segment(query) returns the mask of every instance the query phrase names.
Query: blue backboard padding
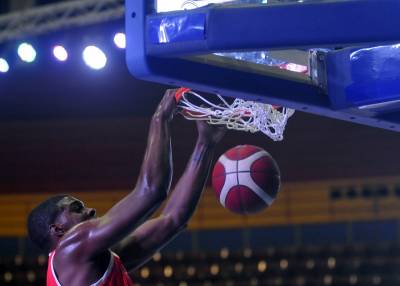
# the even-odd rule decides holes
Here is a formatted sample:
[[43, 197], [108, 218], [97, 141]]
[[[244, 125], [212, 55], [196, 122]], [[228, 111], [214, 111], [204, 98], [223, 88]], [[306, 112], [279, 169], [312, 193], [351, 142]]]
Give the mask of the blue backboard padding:
[[148, 23], [149, 39], [152, 44], [161, 44], [179, 42], [183, 42], [200, 40], [204, 40], [205, 36], [205, 24], [206, 14], [202, 13], [196, 13], [189, 15], [176, 15], [161, 17], [153, 18], [149, 19]]
[[374, 81], [354, 83], [346, 88], [347, 100], [350, 104], [350, 106], [361, 106], [371, 104], [396, 100], [400, 100], [400, 87], [399, 80], [380, 79]]
[[[210, 49], [222, 49], [234, 46], [240, 49], [264, 48], [313, 47], [317, 46], [352, 45], [363, 43], [384, 42], [400, 40], [400, 32], [393, 22], [400, 24], [398, 14], [400, 10], [400, 2], [396, 0], [389, 1], [366, 0], [368, 1], [333, 1], [309, 3], [273, 5], [268, 5], [251, 8], [239, 9], [232, 9], [216, 8], [210, 10], [209, 21], [213, 23], [208, 29], [209, 45]], [[358, 19], [355, 21], [355, 14]]]
[[[338, 51], [328, 53], [327, 60], [328, 84], [328, 93], [331, 99], [333, 108], [339, 109], [366, 105], [385, 102], [389, 101], [400, 100], [400, 45], [383, 46], [355, 49], [345, 49]], [[380, 112], [385, 112], [385, 109], [381, 109]], [[393, 108], [389, 105], [388, 108]]]
[[[377, 117], [366, 114], [352, 113], [352, 110], [340, 110], [333, 108], [334, 102], [318, 87], [310, 84], [272, 76], [268, 76], [196, 62], [182, 58], [187, 55], [245, 48], [250, 50], [256, 47], [270, 48], [297, 47], [308, 47], [317, 43], [324, 44], [351, 44], [369, 42], [379, 43], [400, 41], [400, 16], [399, 18], [400, 0], [360, 0], [333, 2], [329, 1], [310, 3], [294, 3], [282, 5], [262, 6], [254, 8], [219, 8], [209, 6], [196, 10], [156, 14], [149, 14], [151, 1], [141, 0], [126, 0], [126, 27], [127, 41], [126, 58], [128, 69], [136, 78], [176, 86], [186, 86], [201, 92], [218, 93], [229, 96], [289, 107], [311, 113], [391, 130], [400, 131], [400, 115], [393, 113]], [[191, 15], [199, 12], [206, 13], [206, 37], [202, 40], [184, 41], [161, 44], [152, 44], [149, 38], [148, 23], [151, 19], [171, 15]], [[350, 86], [343, 80], [346, 76], [340, 76], [340, 70], [334, 70], [336, 66], [347, 68], [333, 61], [327, 75], [334, 74], [340, 82], [336, 91], [342, 98], [346, 98], [345, 87]], [[292, 18], [285, 17], [286, 9], [290, 9]], [[350, 72], [346, 69], [343, 74]]]
[[[180, 52], [186, 54], [202, 52], [207, 53], [219, 51], [298, 48], [316, 47], [345, 46], [365, 44], [391, 43], [400, 41], [400, 20], [398, 16], [400, 9], [400, 1], [394, 0], [370, 0], [356, 1], [330, 1], [303, 3], [289, 3], [277, 5], [261, 5], [230, 7], [209, 6], [201, 9], [202, 13], [207, 14], [207, 19], [205, 44], [194, 50], [189, 46], [179, 46]], [[148, 22], [154, 22], [159, 20], [174, 22], [174, 18], [180, 15], [187, 20], [198, 17], [195, 13], [186, 11], [178, 11], [171, 14], [148, 15]], [[148, 47], [150, 55], [170, 55], [171, 50], [160, 47], [151, 47], [152, 41]], [[154, 27], [150, 26], [148, 33], [153, 34]]]

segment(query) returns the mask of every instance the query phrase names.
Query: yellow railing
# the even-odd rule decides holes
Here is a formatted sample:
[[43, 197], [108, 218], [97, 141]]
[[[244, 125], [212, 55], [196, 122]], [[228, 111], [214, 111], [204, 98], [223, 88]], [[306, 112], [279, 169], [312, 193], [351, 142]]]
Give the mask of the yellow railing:
[[[194, 229], [216, 229], [261, 226], [338, 222], [367, 220], [400, 219], [400, 199], [392, 192], [387, 196], [380, 199], [358, 197], [354, 199], [344, 199], [332, 200], [329, 195], [333, 186], [343, 186], [371, 184], [384, 184], [390, 187], [400, 182], [398, 177], [381, 178], [361, 179], [292, 183], [284, 183], [277, 199], [271, 207], [257, 215], [241, 216], [230, 213], [220, 205], [211, 189], [206, 190], [195, 214], [190, 223], [189, 228]], [[49, 194], [5, 194], [0, 196], [0, 236], [26, 236], [26, 217], [30, 210], [37, 204], [49, 196]], [[71, 194], [81, 199], [89, 206], [97, 209], [99, 215], [104, 213], [128, 192], [122, 191], [112, 191], [106, 192], [87, 191], [83, 192], [71, 192]]]

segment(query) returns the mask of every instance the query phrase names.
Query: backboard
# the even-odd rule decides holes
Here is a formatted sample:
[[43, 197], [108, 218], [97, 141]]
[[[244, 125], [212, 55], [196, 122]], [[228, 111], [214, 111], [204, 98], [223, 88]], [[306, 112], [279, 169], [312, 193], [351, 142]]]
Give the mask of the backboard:
[[283, 106], [311, 113], [392, 130], [400, 131], [400, 44], [399, 15], [400, 5], [399, 0], [306, 0], [300, 1], [268, 0], [215, 1], [197, 0], [158, 0], [154, 1], [138, 0], [126, 0], [127, 65], [132, 75], [140, 79], [177, 86], [184, 86], [200, 91]]

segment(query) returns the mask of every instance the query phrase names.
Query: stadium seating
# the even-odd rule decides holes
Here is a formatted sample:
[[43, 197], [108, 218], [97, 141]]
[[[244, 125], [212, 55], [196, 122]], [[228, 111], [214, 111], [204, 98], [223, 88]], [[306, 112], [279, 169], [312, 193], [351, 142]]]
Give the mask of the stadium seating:
[[[135, 278], [136, 285], [143, 286], [149, 285], [162, 286], [257, 286], [261, 285], [282, 286], [351, 286], [355, 285], [366, 286], [389, 286], [400, 285], [400, 245], [393, 244], [368, 244], [305, 246], [278, 248], [270, 248], [260, 251], [249, 249], [232, 252], [228, 248], [223, 248], [218, 252], [202, 253], [178, 251], [155, 255], [151, 261], [132, 273]], [[47, 263], [47, 258], [43, 256], [35, 257], [23, 257], [18, 255], [12, 258], [3, 258], [0, 262], [0, 285], [45, 285], [45, 275]]]

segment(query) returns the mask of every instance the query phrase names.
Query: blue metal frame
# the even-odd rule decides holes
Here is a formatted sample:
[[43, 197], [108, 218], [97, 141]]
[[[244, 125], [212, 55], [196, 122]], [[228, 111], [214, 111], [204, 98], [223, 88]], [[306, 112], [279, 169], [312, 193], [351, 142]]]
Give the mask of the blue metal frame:
[[377, 104], [388, 102], [400, 101], [400, 45], [388, 45], [382, 46], [363, 48], [350, 48], [344, 49], [334, 52], [328, 52], [327, 57], [328, 77], [327, 81], [328, 87], [328, 93], [330, 96], [333, 108], [338, 109], [343, 109], [353, 107], [361, 107], [365, 110], [370, 110], [374, 109], [378, 114], [389, 110], [394, 105], [386, 106], [380, 105], [379, 109], [371, 108]]
[[153, 27], [150, 23], [161, 19], [166, 22], [174, 23], [177, 17], [189, 21], [202, 13], [207, 20], [205, 24], [206, 36], [201, 39], [204, 43], [194, 48], [189, 41], [181, 40], [179, 46], [148, 42], [147, 51], [149, 55], [162, 55], [206, 53], [234, 50], [245, 50], [299, 48], [307, 48], [341, 46], [374, 45], [388, 44], [400, 41], [400, 16], [400, 0], [352, 0], [336, 2], [331, 1], [303, 3], [290, 3], [278, 5], [267, 5], [245, 6], [236, 8], [213, 5], [199, 9], [147, 15], [147, 30], [159, 29], [159, 25]]
[[[145, 0], [126, 0], [127, 65], [130, 71], [136, 78], [177, 86], [185, 86], [202, 91], [249, 99], [281, 105], [312, 113], [392, 130], [400, 131], [400, 118], [395, 111], [380, 113], [354, 108], [363, 105], [362, 101], [355, 104], [347, 101], [346, 84], [332, 85], [335, 79], [341, 79], [341, 69], [331, 69], [335, 66], [342, 68], [344, 73], [355, 72], [345, 55], [349, 51], [331, 52], [326, 55], [328, 86], [328, 97], [319, 87], [303, 81], [296, 81], [269, 73], [263, 75], [187, 59], [182, 56], [228, 51], [317, 47], [366, 45], [400, 42], [400, 0], [353, 0], [336, 2], [330, 1], [311, 3], [230, 7], [211, 5], [200, 9], [157, 14], [152, 11], [152, 4]], [[186, 24], [184, 29], [173, 29], [177, 22]], [[335, 97], [341, 91], [343, 95], [342, 100], [336, 101]], [[368, 69], [368, 66], [360, 65], [354, 69]], [[162, 38], [159, 32], [163, 24]], [[291, 19], [286, 22], [281, 19]]]

